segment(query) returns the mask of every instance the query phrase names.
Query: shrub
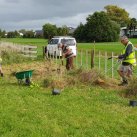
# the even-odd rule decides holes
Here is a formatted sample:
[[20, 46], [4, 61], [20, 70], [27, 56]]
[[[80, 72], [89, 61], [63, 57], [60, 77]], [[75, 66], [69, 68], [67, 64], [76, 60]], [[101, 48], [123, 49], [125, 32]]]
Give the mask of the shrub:
[[137, 96], [137, 81], [136, 83], [137, 79], [137, 78], [134, 78], [130, 81], [129, 85], [126, 90], [126, 96]]

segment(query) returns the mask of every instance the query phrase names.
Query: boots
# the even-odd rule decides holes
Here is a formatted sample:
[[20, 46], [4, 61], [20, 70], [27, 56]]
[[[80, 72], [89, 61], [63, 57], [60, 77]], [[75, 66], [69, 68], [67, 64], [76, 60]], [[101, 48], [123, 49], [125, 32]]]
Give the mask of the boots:
[[118, 84], [120, 86], [124, 86], [128, 85], [128, 81], [127, 80], [123, 80], [122, 83]]
[[2, 72], [1, 75], [2, 78], [4, 76]]

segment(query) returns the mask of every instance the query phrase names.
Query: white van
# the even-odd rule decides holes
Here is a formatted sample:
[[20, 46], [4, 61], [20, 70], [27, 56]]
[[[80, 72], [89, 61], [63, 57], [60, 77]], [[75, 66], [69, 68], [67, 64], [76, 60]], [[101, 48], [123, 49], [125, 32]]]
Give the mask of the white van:
[[58, 56], [62, 56], [62, 52], [59, 48], [58, 50], [58, 44], [61, 43], [67, 44], [72, 50], [72, 51], [76, 57], [76, 41], [74, 37], [68, 36], [54, 36], [49, 42], [47, 46], [47, 51], [48, 55]]

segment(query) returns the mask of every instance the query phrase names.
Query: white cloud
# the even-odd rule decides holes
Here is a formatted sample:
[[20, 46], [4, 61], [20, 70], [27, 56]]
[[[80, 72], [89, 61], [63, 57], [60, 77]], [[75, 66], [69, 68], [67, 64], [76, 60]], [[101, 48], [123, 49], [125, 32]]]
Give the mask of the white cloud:
[[0, 27], [1, 29], [12, 30], [23, 28], [28, 29], [34, 29], [41, 28], [44, 24], [48, 22], [56, 25], [59, 26], [65, 25], [75, 27], [81, 23], [79, 22], [85, 23], [86, 21], [86, 17], [96, 11], [100, 11], [104, 9], [104, 6], [112, 4], [124, 8], [129, 12], [131, 17], [133, 17], [137, 18], [137, 13], [136, 11], [137, 7], [136, 0], [132, 0], [132, 2], [128, 0], [117, 0], [107, 0], [103, 1], [99, 0], [67, 0], [69, 1], [63, 0], [0, 0], [0, 18], [1, 16], [0, 23]]
[[86, 17], [90, 14], [92, 13], [83, 13], [72, 17], [65, 17], [63, 18], [59, 17], [55, 17], [47, 19], [35, 20], [29, 20], [17, 22], [11, 22], [4, 25], [7, 26], [8, 30], [12, 31], [15, 27], [18, 31], [18, 29], [24, 29], [22, 28], [31, 29], [42, 29], [42, 26], [47, 23], [49, 23], [57, 25], [58, 27], [61, 26], [68, 24], [66, 25], [69, 26], [77, 27], [80, 23], [81, 21], [84, 24], [86, 21]]
[[137, 20], [137, 4], [135, 4], [128, 6], [126, 5], [124, 6], [127, 12], [130, 13], [130, 17], [132, 18], [136, 18]]

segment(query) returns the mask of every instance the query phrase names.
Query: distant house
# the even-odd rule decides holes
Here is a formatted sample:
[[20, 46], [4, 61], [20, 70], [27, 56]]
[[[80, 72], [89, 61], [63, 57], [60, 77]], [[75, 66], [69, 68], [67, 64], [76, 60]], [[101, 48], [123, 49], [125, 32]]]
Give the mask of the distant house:
[[127, 30], [128, 32], [127, 27], [122, 27], [120, 30], [120, 36], [127, 35]]
[[43, 30], [36, 30], [34, 34], [35, 37], [43, 37]]
[[126, 35], [126, 36], [134, 38], [137, 38], [137, 29], [135, 29], [135, 31], [127, 29], [127, 27], [122, 27], [120, 30], [120, 36]]
[[69, 27], [68, 26], [69, 34], [73, 34], [76, 29], [77, 28]]
[[5, 35], [6, 38], [8, 34], [7, 33], [3, 34]]
[[20, 32], [18, 32], [21, 38], [22, 37], [23, 37], [24, 34]]

